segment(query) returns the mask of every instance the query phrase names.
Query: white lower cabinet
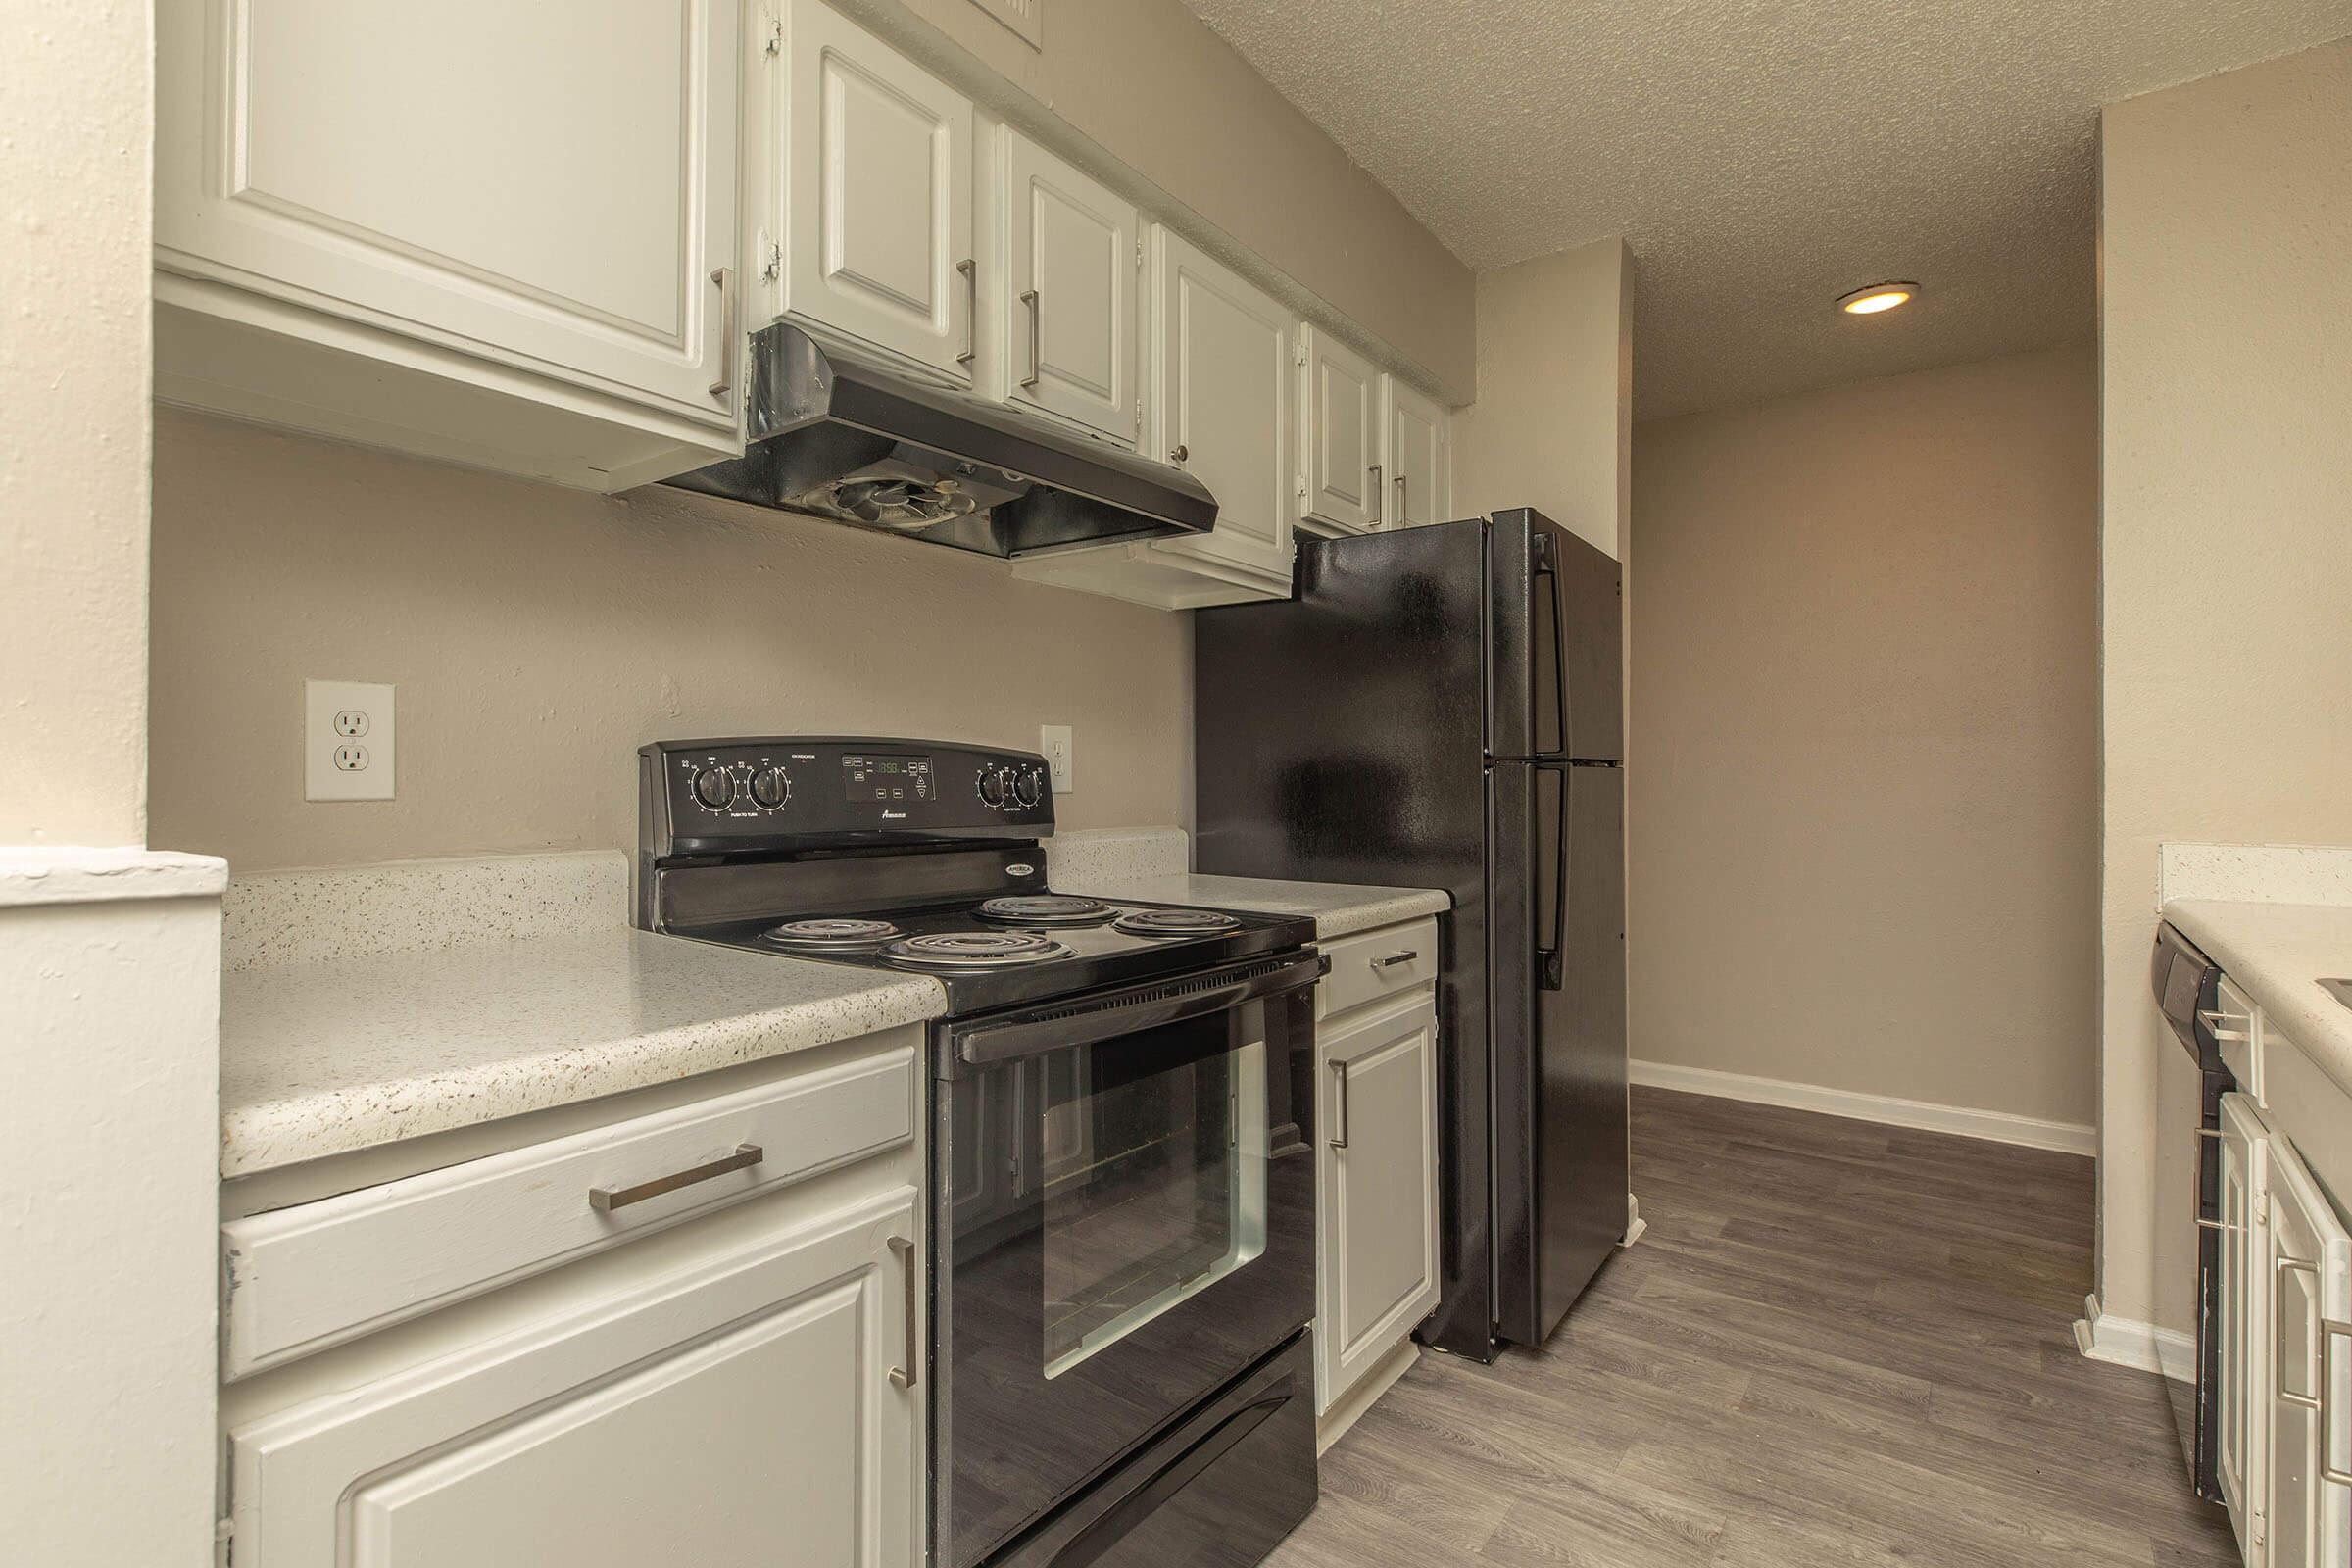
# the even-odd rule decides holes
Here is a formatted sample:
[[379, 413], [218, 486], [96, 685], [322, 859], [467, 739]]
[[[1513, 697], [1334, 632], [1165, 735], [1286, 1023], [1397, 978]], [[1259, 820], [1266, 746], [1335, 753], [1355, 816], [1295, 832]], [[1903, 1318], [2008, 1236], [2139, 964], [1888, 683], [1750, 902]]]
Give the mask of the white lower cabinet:
[[2250, 1097], [2234, 1092], [2222, 1099], [2220, 1124], [2218, 1373], [2216, 1393], [2218, 1480], [2245, 1562], [2252, 1568], [2340, 1568], [2352, 1551], [2352, 1235], [2289, 1140], [2271, 1123]]
[[[1438, 1302], [1437, 1075], [1438, 1033], [1434, 987], [1422, 982], [1392, 997], [1324, 1015], [1318, 1024], [1318, 1055], [1322, 1067], [1318, 1196], [1320, 1235], [1316, 1338], [1318, 1415], [1330, 1412], [1396, 1354]], [[1435, 953], [1435, 927], [1426, 921], [1381, 940]]]
[[2219, 1212], [2220, 1306], [2215, 1331], [2219, 1339], [2217, 1466], [2220, 1487], [2241, 1548], [2249, 1564], [2261, 1561], [2267, 1536], [2266, 1467], [2267, 1424], [2261, 1418], [2270, 1367], [2269, 1275], [2264, 1253], [2270, 1227], [2267, 1205], [2269, 1134], [2254, 1106], [2242, 1095], [2230, 1094], [2221, 1102]]
[[566, 1313], [255, 1419], [227, 1434], [232, 1563], [238, 1568], [502, 1568], [536, 1562], [577, 1568], [640, 1568], [655, 1563], [761, 1563], [787, 1568], [908, 1568], [920, 1561], [921, 1395], [912, 1321], [921, 1262], [915, 1190], [902, 1188], [583, 1302]]
[[2256, 1409], [2267, 1407], [2266, 1550], [2259, 1560], [2273, 1568], [2340, 1568], [2352, 1548], [2352, 1443], [2347, 1443], [2351, 1359], [2343, 1354], [2352, 1308], [2352, 1238], [2293, 1149], [2283, 1138], [2272, 1138], [2267, 1157], [2265, 1275], [2268, 1292], [2270, 1377], [2254, 1386]]

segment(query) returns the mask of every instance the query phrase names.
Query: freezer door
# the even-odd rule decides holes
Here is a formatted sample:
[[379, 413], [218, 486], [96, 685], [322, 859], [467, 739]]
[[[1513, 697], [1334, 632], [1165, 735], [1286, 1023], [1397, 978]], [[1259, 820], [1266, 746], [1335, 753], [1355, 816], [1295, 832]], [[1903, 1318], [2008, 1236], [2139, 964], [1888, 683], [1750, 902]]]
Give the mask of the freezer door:
[[[1503, 783], [1495, 798], [1513, 813], [1499, 822], [1498, 845], [1515, 840], [1530, 850], [1523, 874], [1494, 876], [1494, 1063], [1495, 1321], [1501, 1339], [1538, 1347], [1553, 1332], [1624, 1233], [1630, 1178], [1626, 1082], [1623, 837], [1623, 772], [1616, 767], [1545, 762], [1527, 767], [1525, 788]], [[1508, 950], [1498, 944], [1506, 926], [1520, 934]]]
[[1491, 751], [1497, 758], [1557, 757], [1600, 760], [1622, 760], [1621, 572], [1618, 562], [1530, 509], [1495, 513], [1491, 529], [1490, 566], [1492, 689], [1494, 694]]

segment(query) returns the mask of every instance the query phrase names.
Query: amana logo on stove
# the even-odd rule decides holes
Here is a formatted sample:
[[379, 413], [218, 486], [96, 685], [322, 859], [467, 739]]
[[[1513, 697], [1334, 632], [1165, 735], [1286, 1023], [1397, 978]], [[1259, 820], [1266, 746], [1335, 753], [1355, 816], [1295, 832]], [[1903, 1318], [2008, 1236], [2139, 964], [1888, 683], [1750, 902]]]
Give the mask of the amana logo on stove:
[[885, 809], [882, 813], [882, 820], [901, 820], [906, 819], [906, 815], [905, 811]]

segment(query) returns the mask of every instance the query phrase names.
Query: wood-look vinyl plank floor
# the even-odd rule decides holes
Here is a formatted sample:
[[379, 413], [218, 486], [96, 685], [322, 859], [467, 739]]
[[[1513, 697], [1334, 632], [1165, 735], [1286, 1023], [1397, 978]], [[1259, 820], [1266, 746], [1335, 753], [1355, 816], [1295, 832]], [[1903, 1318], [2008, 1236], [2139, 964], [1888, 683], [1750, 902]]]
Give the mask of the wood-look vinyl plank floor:
[[1983, 1568], [2067, 1563], [2092, 1568], [2226, 1568], [2238, 1560], [2225, 1516], [2190, 1494], [2159, 1380], [2080, 1357], [2070, 1332], [2091, 1276], [2092, 1165], [2082, 1158], [1641, 1088], [1634, 1092], [1635, 1185], [1649, 1233], [1611, 1261], [1544, 1352], [1510, 1352], [1492, 1367], [1429, 1354], [1323, 1458], [1323, 1502], [1268, 1562], [1276, 1568], [1815, 1568], [1892, 1564]]

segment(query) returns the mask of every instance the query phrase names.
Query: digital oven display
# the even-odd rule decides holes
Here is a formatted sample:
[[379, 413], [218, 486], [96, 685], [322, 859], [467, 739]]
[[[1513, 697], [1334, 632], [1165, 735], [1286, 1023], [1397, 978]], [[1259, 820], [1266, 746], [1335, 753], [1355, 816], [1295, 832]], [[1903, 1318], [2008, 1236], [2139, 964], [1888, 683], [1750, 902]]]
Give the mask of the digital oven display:
[[856, 754], [842, 757], [845, 797], [850, 802], [928, 801], [934, 798], [932, 760], [929, 755], [904, 754]]

